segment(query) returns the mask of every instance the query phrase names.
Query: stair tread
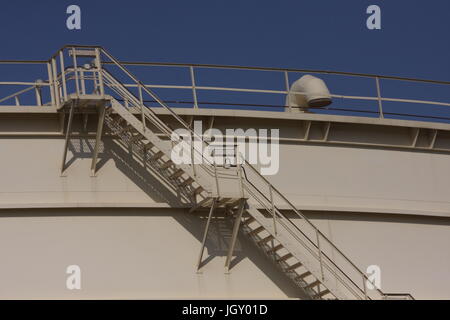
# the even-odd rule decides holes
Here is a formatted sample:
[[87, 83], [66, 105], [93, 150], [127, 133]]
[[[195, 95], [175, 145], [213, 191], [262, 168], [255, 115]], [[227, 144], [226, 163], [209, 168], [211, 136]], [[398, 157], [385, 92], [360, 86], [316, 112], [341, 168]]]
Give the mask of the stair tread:
[[259, 228], [254, 229], [248, 233], [254, 235], [259, 233], [260, 232], [261, 232], [266, 229], [262, 226], [257, 227]]
[[267, 237], [263, 239], [258, 242], [259, 244], [263, 244], [274, 239], [275, 238], [271, 235], [267, 236]]
[[292, 253], [289, 253], [283, 256], [277, 260], [278, 262], [285, 261], [292, 257], [293, 257]]
[[287, 268], [287, 271], [291, 271], [296, 269], [302, 266], [303, 264], [300, 262], [298, 262], [292, 265]]

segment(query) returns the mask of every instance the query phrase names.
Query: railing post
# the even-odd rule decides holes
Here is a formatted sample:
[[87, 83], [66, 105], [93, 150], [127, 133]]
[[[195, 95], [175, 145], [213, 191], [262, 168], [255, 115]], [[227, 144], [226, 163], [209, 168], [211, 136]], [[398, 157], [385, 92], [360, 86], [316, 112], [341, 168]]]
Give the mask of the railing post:
[[238, 155], [237, 145], [234, 146], [235, 150], [235, 155], [236, 163], [238, 170], [238, 175], [240, 187], [241, 197], [243, 198], [245, 197], [244, 190], [243, 180], [242, 171], [242, 165], [239, 159], [239, 153]]
[[288, 71], [284, 71], [285, 84], [287, 93], [287, 99], [286, 99], [288, 102], [288, 106], [290, 113], [292, 110], [292, 108], [290, 102], [290, 93], [289, 76]]
[[52, 58], [52, 68], [53, 76], [54, 90], [56, 106], [59, 107], [61, 102], [59, 92], [59, 87], [57, 77], [57, 70], [56, 59], [54, 58]]
[[215, 148], [213, 151], [213, 161], [214, 173], [216, 185], [217, 197], [220, 197], [219, 183], [217, 171], [217, 168], [215, 156]]
[[85, 70], [80, 70], [80, 78], [81, 90], [81, 94], [86, 94], [85, 82], [84, 71]]
[[366, 279], [364, 274], [362, 274], [363, 282], [363, 288], [365, 300], [369, 299], [368, 298], [367, 291], [366, 283]]
[[323, 265], [322, 258], [322, 253], [320, 245], [319, 236], [319, 232], [317, 228], [316, 230], [317, 245], [319, 252], [319, 259], [321, 272], [322, 282], [324, 279]]
[[273, 194], [272, 185], [269, 185], [269, 193], [270, 197], [271, 207], [273, 219], [274, 232], [276, 236], [277, 235], [276, 220], [275, 208], [274, 203]]
[[54, 105], [55, 105], [54, 87], [53, 74], [52, 67], [50, 62], [48, 62], [47, 65], [48, 76], [49, 82], [50, 95], [51, 99], [51, 104]]
[[42, 106], [42, 100], [41, 91], [41, 87], [39, 83], [36, 83], [35, 89], [36, 101], [36, 102], [38, 106]]
[[193, 65], [189, 67], [190, 71], [191, 81], [193, 95], [194, 103], [194, 109], [198, 109], [198, 104], [196, 91], [196, 87], [194, 71]]
[[101, 61], [99, 48], [96, 48], [95, 51], [96, 58], [95, 59], [96, 68], [98, 73], [98, 85], [100, 89], [100, 94], [103, 98], [104, 96], [104, 86], [102, 70], [102, 66]]
[[193, 172], [194, 177], [196, 178], [197, 176], [195, 164], [194, 144], [194, 140], [195, 138], [193, 133], [191, 131], [190, 136], [190, 145], [191, 161]]
[[138, 89], [140, 105], [142, 121], [143, 129], [144, 133], [146, 130], [146, 124], [144, 112], [144, 107], [142, 91], [142, 87], [141, 83], [138, 83]]
[[63, 52], [62, 49], [59, 54], [60, 60], [61, 75], [62, 79], [63, 90], [63, 94], [64, 100], [67, 100], [67, 92], [66, 79], [65, 68]]
[[385, 117], [384, 116], [382, 106], [381, 94], [380, 90], [379, 77], [375, 77], [376, 82], [377, 94], [379, 110], [379, 114], [381, 119]]
[[76, 52], [74, 47], [72, 47], [72, 55], [73, 59], [74, 73], [75, 78], [76, 94], [78, 97], [80, 94], [79, 81], [78, 70], [77, 61]]

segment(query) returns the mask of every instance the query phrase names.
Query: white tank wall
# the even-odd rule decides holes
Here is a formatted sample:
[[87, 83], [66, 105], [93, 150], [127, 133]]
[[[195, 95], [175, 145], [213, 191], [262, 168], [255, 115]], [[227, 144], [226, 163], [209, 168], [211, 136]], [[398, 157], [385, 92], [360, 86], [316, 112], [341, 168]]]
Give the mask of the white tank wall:
[[[207, 244], [204, 257], [208, 263], [204, 267], [201, 274], [197, 274], [195, 268], [200, 247], [201, 234], [204, 220], [180, 210], [170, 209], [156, 211], [147, 209], [49, 209], [43, 210], [5, 210], [0, 218], [0, 249], [2, 260], [0, 267], [0, 299], [37, 298], [138, 298], [276, 298], [297, 297], [298, 293], [288, 280], [282, 275], [247, 241], [241, 238], [237, 248], [239, 262], [229, 275], [224, 272], [225, 254], [229, 237], [222, 229], [230, 226], [222, 221], [214, 223]], [[82, 289], [73, 291], [66, 289], [66, 268], [70, 265], [78, 265], [81, 269]]]
[[[227, 240], [212, 237], [207, 252], [215, 255], [205, 267], [202, 275], [196, 275], [194, 267], [199, 251], [203, 222], [180, 209], [164, 209], [174, 196], [164, 191], [141, 170], [123, 150], [114, 149], [114, 155], [107, 152], [108, 161], [101, 160], [97, 178], [90, 177], [91, 150], [86, 144], [81, 149], [78, 138], [74, 140], [70, 150], [75, 150], [76, 158], [72, 160], [72, 151], [68, 157], [67, 177], [60, 177], [59, 169], [63, 145], [62, 138], [34, 138], [5, 136], [0, 138], [0, 208], [0, 251], [2, 255], [0, 278], [0, 298], [73, 298], [218, 297], [275, 298], [298, 297], [299, 292], [241, 237], [238, 251], [244, 248], [239, 261], [230, 275], [225, 275], [223, 268]], [[281, 147], [280, 174], [268, 178], [297, 205], [308, 213], [327, 235], [362, 269], [371, 264], [378, 264], [382, 270], [382, 288], [388, 292], [411, 292], [416, 298], [450, 298], [450, 279], [447, 275], [450, 265], [450, 255], [447, 247], [450, 242], [449, 213], [450, 184], [449, 179], [450, 163], [448, 154], [377, 148], [285, 143]], [[83, 289], [79, 292], [65, 290], [65, 266], [78, 263], [83, 269]], [[221, 232], [230, 233], [231, 225], [225, 224]], [[37, 207], [56, 207], [56, 209], [31, 209]], [[93, 209], [88, 207], [110, 207], [105, 209]]]

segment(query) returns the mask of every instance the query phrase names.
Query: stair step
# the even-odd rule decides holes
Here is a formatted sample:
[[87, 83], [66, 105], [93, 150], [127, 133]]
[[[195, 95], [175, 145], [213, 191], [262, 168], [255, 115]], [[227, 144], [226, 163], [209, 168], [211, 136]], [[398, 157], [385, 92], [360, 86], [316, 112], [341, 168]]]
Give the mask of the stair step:
[[260, 244], [264, 244], [268, 242], [269, 241], [273, 240], [274, 238], [274, 236], [270, 235], [268, 236], [267, 237], [263, 239], [258, 242]]
[[195, 180], [191, 177], [190, 177], [184, 181], [179, 185], [180, 187], [184, 187], [194, 182]]
[[133, 128], [134, 127], [130, 124], [127, 125], [123, 127], [119, 130], [119, 133], [122, 133], [127, 131]]
[[198, 194], [204, 191], [204, 188], [201, 186], [200, 186], [195, 189], [194, 190], [192, 193], [194, 195]]
[[259, 227], [249, 232], [250, 235], [254, 235], [258, 234], [258, 233], [263, 231], [264, 230], [266, 229], [262, 226]]
[[141, 134], [137, 134], [133, 136], [132, 136], [130, 140], [132, 141], [130, 142], [134, 142], [140, 140], [144, 138]]
[[314, 287], [320, 284], [321, 282], [319, 280], [315, 280], [315, 281], [306, 286], [305, 288], [309, 289]]
[[175, 179], [179, 177], [184, 173], [183, 169], [179, 169], [177, 170], [168, 177], [171, 179]]
[[283, 256], [276, 261], [280, 262], [285, 261], [294, 256], [290, 253], [287, 254]]
[[314, 297], [319, 298], [320, 298], [329, 293], [330, 293], [330, 290], [326, 289], [320, 292]]
[[221, 198], [216, 204], [217, 207], [220, 207], [227, 203], [229, 201], [233, 199], [231, 198]]
[[251, 218], [248, 218], [242, 222], [243, 225], [247, 225], [257, 220], [253, 217], [249, 217]]
[[162, 169], [166, 169], [173, 165], [174, 164], [172, 160], [168, 160], [168, 161], [164, 163], [161, 167]]
[[291, 271], [296, 269], [302, 266], [302, 264], [303, 263], [300, 262], [296, 263], [290, 266], [285, 270], [287, 271]]
[[151, 157], [151, 160], [156, 160], [161, 158], [164, 154], [162, 151], [159, 151]]
[[305, 272], [296, 277], [296, 279], [302, 279], [306, 277], [311, 275], [311, 272], [307, 271], [308, 272]]
[[283, 245], [280, 244], [268, 250], [267, 253], [271, 254], [283, 248]]

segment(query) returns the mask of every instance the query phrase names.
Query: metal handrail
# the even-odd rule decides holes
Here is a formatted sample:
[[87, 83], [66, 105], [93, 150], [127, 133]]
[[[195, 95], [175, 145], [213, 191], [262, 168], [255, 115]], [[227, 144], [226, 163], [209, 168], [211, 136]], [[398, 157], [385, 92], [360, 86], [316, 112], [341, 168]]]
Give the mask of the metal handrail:
[[[278, 196], [282, 198], [296, 214], [302, 218], [329, 244], [346, 260], [347, 260], [354, 269], [358, 271], [364, 280], [369, 280], [365, 274], [347, 257], [318, 229], [299, 211], [292, 205], [290, 201], [281, 194], [265, 177], [260, 174], [258, 170], [251, 165], [244, 157], [243, 159], [244, 163], [250, 168], [269, 186], [276, 192]], [[186, 124], [182, 118], [177, 115], [177, 114], [152, 92], [139, 80], [133, 75], [124, 67], [119, 65], [120, 68], [131, 78], [136, 82], [142, 86], [144, 90], [162, 106], [168, 110], [181, 125], [193, 135], [197, 134]], [[117, 63], [119, 62], [103, 49], [101, 50], [107, 54], [108, 58]], [[264, 196], [261, 192], [259, 193]], [[383, 293], [380, 291], [381, 295]]]
[[[253, 171], [264, 183], [267, 186], [281, 198], [288, 206], [292, 210], [310, 226], [316, 233], [319, 236], [324, 240], [352, 267], [359, 273], [363, 280], [363, 286], [366, 280], [370, 281], [366, 275], [345, 255], [313, 224], [279, 191], [244, 158], [242, 157], [242, 163]], [[193, 137], [198, 136], [199, 140], [208, 145], [205, 141], [192, 130], [189, 125], [162, 100], [153, 92], [148, 88], [130, 72], [117, 60], [105, 50], [100, 47], [88, 47], [91, 48], [97, 48], [111, 61], [117, 66], [141, 88], [149, 95], [160, 105], [166, 109], [178, 122], [181, 126], [189, 132]], [[309, 239], [320, 252], [320, 254], [326, 254], [322, 250], [291, 221], [288, 218], [281, 214], [280, 210], [272, 203], [267, 198], [258, 188], [254, 188], [260, 196], [264, 197], [274, 208], [276, 208], [277, 214], [285, 218], [293, 226]], [[168, 126], [159, 120], [158, 116], [149, 108], [142, 108], [142, 102], [137, 100], [133, 102], [138, 106], [141, 105], [142, 112], [145, 112], [148, 116], [150, 120], [158, 119], [162, 126], [167, 128], [169, 133], [172, 129]], [[367, 297], [366, 289], [362, 290], [345, 272], [338, 268], [343, 275]], [[128, 96], [138, 100], [125, 86], [124, 88], [129, 92]], [[253, 185], [245, 174], [244, 182]], [[101, 66], [102, 62], [99, 67], [99, 71], [108, 72]], [[337, 267], [333, 260], [325, 255], [327, 259]], [[383, 296], [384, 296], [383, 292], [376, 287], [377, 292]], [[340, 279], [335, 274], [336, 279]]]
[[[249, 180], [247, 175], [245, 171], [245, 167], [242, 167], [243, 173], [244, 171], [245, 182], [249, 184], [255, 192], [256, 192], [274, 207], [277, 216], [281, 217], [287, 221], [292, 227], [303, 235], [324, 257], [328, 259], [330, 263], [342, 273], [363, 295], [367, 296], [361, 288], [356, 284], [354, 280], [349, 277], [327, 254], [318, 247], [315, 242], [311, 239], [294, 223], [287, 217], [286, 217], [276, 205]], [[295, 209], [295, 206], [293, 210], [301, 214], [301, 218], [309, 224], [313, 228], [314, 232], [318, 235], [329, 244], [331, 245], [331, 247], [347, 261], [350, 262], [350, 266], [352, 266], [360, 275], [364, 281], [370, 281], [366, 275], [348, 258], [318, 229], [302, 214]], [[254, 197], [264, 208], [267, 212], [271, 212], [271, 208], [263, 202], [259, 200], [254, 195]], [[304, 243], [293, 234], [286, 225], [284, 225], [285, 229], [293, 235], [299, 242]], [[384, 294], [381, 290], [377, 288], [377, 292], [382, 296], [384, 296]], [[344, 281], [340, 281], [350, 290], [351, 290]], [[305, 245], [305, 247], [312, 253], [314, 253], [310, 248]], [[327, 268], [330, 272], [334, 273], [334, 271], [327, 266]], [[247, 191], [250, 191], [248, 186], [245, 186]], [[274, 188], [271, 184], [268, 188]], [[317, 255], [316, 258], [318, 260], [320, 259]], [[337, 276], [336, 279], [340, 279]], [[355, 296], [359, 296], [356, 293]]]
[[[144, 66], [161, 66], [187, 68], [191, 76], [191, 85], [184, 86], [166, 85], [144, 84], [135, 77], [130, 77], [136, 82], [135, 86], [142, 86], [142, 88], [161, 88], [184, 89], [192, 90], [194, 97], [194, 108], [198, 107], [197, 91], [204, 90], [243, 92], [281, 94], [296, 94], [299, 92], [290, 91], [288, 73], [310, 73], [369, 78], [376, 80], [377, 88], [377, 97], [363, 96], [357, 96], [337, 94], [331, 94], [332, 98], [355, 100], [378, 101], [378, 113], [380, 118], [384, 117], [382, 102], [394, 102], [405, 103], [424, 104], [449, 107], [449, 102], [425, 100], [382, 97], [379, 88], [379, 80], [393, 80], [444, 85], [450, 85], [450, 81], [446, 81], [394, 76], [375, 74], [355, 73], [329, 70], [309, 69], [281, 68], [260, 67], [228, 65], [208, 64], [170, 63], [122, 61], [116, 59], [100, 46], [82, 45], [65, 45], [48, 60], [0, 60], [0, 64], [52, 64], [53, 60], [63, 51], [68, 48], [91, 49], [98, 49], [112, 61], [103, 61], [104, 66], [114, 64], [120, 66], [124, 72], [128, 72], [122, 67], [127, 65]], [[205, 86], [197, 86], [194, 77], [194, 68], [201, 68], [218, 69], [260, 71], [277, 72], [284, 72], [286, 80], [286, 90], [271, 90], [240, 88]], [[409, 114], [401, 114], [397, 112], [386, 112], [386, 114], [400, 116], [414, 116]], [[340, 110], [351, 112], [359, 112], [362, 110]], [[441, 119], [436, 117], [430, 116], [429, 119]], [[328, 110], [335, 110], [335, 108], [328, 108]], [[172, 116], [177, 117], [173, 112]], [[54, 94], [58, 97], [58, 92]], [[161, 104], [162, 100], [157, 102]], [[130, 84], [123, 84], [127, 86]]]
[[[359, 298], [366, 297], [365, 294], [353, 280], [349, 277], [346, 274], [325, 252], [321, 251], [315, 243], [287, 217], [283, 214], [275, 207], [274, 219], [276, 217], [281, 218], [286, 221], [292, 227], [299, 232], [316, 248], [318, 252], [314, 251], [308, 246], [297, 236], [295, 232], [290, 229], [284, 222], [277, 220], [279, 224], [293, 236], [305, 249], [309, 251], [314, 258], [319, 262], [321, 267], [324, 265], [330, 273], [332, 273], [336, 279], [348, 289], [354, 296]], [[340, 271], [342, 275], [350, 281], [353, 286], [357, 288], [360, 292], [360, 294], [356, 293], [335, 271], [335, 270], [322, 260], [321, 256], [325, 257], [331, 264], [335, 268]], [[257, 200], [259, 204], [263, 206], [263, 207], [267, 212], [271, 212], [271, 208], [268, 207], [264, 202], [260, 200], [253, 194], [253, 198]], [[266, 200], [268, 200], [251, 182], [247, 181], [253, 188], [253, 190], [257, 191], [260, 195], [264, 196]], [[246, 185], [245, 188], [246, 190], [251, 193], [250, 189]]]

